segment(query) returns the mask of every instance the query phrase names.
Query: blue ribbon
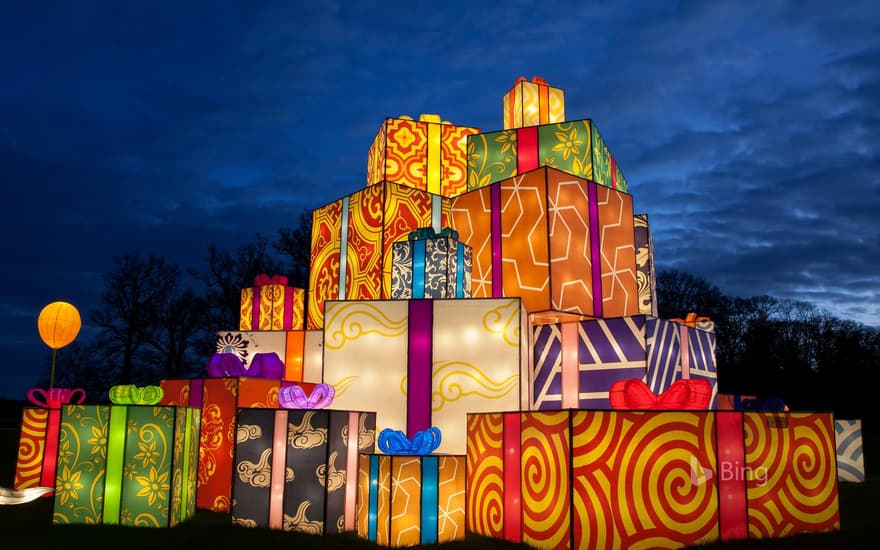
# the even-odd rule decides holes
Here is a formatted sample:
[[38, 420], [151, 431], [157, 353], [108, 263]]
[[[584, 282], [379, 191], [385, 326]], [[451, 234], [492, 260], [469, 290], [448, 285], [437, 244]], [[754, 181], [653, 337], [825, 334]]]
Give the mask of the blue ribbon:
[[439, 429], [434, 426], [425, 430], [417, 432], [411, 442], [402, 431], [386, 428], [381, 431], [378, 438], [378, 444], [379, 448], [383, 453], [397, 455], [427, 455], [438, 448], [441, 442], [441, 433]]

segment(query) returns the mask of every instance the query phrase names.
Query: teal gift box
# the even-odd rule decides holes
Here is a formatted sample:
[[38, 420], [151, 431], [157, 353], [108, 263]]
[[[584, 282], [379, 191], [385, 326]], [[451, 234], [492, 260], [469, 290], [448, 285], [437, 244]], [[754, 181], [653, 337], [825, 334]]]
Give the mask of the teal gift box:
[[472, 251], [471, 247], [459, 242], [457, 231], [447, 228], [437, 232], [431, 227], [420, 229], [411, 233], [406, 241], [393, 242], [392, 255], [391, 299], [446, 299], [471, 297]]
[[60, 428], [53, 524], [115, 524], [144, 527], [171, 527], [191, 517], [195, 509], [196, 478], [199, 442], [200, 411], [186, 406], [115, 405], [66, 405], [62, 410]]

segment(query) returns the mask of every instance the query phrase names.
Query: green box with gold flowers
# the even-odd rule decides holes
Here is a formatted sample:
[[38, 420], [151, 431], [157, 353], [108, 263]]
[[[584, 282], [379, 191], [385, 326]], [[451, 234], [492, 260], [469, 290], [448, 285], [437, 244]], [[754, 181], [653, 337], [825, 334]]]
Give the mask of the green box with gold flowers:
[[626, 192], [627, 182], [592, 119], [579, 120], [519, 128], [467, 136], [468, 175], [467, 186], [469, 191], [542, 167], [547, 166], [593, 181], [601, 185]]
[[199, 439], [200, 410], [186, 406], [110, 405], [66, 405], [62, 410], [57, 460], [53, 524], [115, 524], [146, 527], [171, 527], [194, 515]]

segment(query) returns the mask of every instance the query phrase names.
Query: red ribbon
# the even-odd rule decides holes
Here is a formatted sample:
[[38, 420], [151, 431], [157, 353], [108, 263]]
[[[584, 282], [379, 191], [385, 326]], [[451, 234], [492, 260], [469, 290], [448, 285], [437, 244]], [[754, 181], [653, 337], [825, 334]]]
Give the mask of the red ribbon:
[[270, 277], [268, 274], [260, 274], [255, 276], [254, 283], [255, 286], [261, 286], [271, 284], [275, 284], [288, 285], [288, 277], [281, 275], [274, 275]]

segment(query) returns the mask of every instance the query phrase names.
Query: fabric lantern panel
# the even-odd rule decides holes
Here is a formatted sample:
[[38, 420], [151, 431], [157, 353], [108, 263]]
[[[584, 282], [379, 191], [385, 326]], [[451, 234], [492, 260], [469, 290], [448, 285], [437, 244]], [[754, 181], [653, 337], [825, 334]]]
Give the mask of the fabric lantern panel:
[[639, 300], [639, 313], [654, 316], [658, 316], [656, 298], [657, 294], [656, 285], [656, 276], [654, 264], [654, 249], [647, 214], [635, 214], [634, 219], [634, 239], [636, 263], [636, 271]]
[[191, 517], [195, 509], [200, 411], [187, 407], [124, 405], [66, 405], [62, 410], [53, 519], [54, 524], [115, 524], [144, 527], [171, 527]]
[[27, 393], [28, 400], [38, 407], [23, 407], [19, 444], [13, 488], [17, 490], [39, 487], [54, 487], [58, 449], [58, 442], [61, 419], [61, 408], [69, 403], [80, 404], [87, 398], [83, 389], [55, 388], [31, 388]]
[[254, 286], [250, 288], [244, 288], [241, 292], [241, 306], [239, 330], [245, 331], [262, 330], [302, 330], [304, 326], [304, 289], [295, 288], [287, 285], [288, 280], [286, 276], [260, 274], [255, 277]]
[[[275, 380], [252, 378], [206, 378], [202, 379], [168, 379], [160, 381], [164, 394], [161, 404], [201, 408], [201, 426], [198, 447], [199, 456], [197, 482], [198, 491], [196, 504], [198, 508], [221, 512], [229, 512], [231, 504], [231, 487], [233, 475], [233, 459], [235, 419], [237, 409], [249, 407], [279, 408], [278, 394], [281, 386], [293, 383]], [[314, 384], [298, 383], [310, 393], [314, 388]]]
[[460, 240], [473, 248], [472, 293], [474, 297], [520, 296], [529, 314], [553, 311], [579, 316], [612, 317], [639, 314], [633, 229], [632, 196], [550, 168], [540, 168], [454, 198], [451, 207], [451, 227], [459, 233]]
[[550, 86], [543, 78], [533, 77], [532, 81], [527, 81], [524, 77], [520, 77], [515, 83], [512, 89], [506, 93], [503, 99], [503, 117], [505, 130], [534, 126], [542, 124], [565, 122], [564, 97], [564, 90]]
[[[656, 412], [567, 410], [549, 412], [469, 414], [468, 419], [467, 529], [473, 533], [542, 548], [585, 548], [632, 547], [675, 548], [721, 540], [751, 539], [760, 534], [753, 526], [752, 501], [766, 503], [763, 511], [771, 511], [770, 501], [781, 513], [764, 516], [765, 528], [775, 536], [802, 531], [821, 532], [840, 528], [834, 475], [830, 475], [826, 457], [833, 444], [828, 433], [813, 431], [791, 448], [802, 459], [779, 465], [779, 473], [764, 475], [763, 461], [778, 454], [777, 444], [770, 439], [750, 439], [749, 421], [739, 412]], [[786, 482], [814, 488], [799, 502], [785, 502]], [[803, 414], [808, 423], [821, 424], [831, 420], [828, 414]], [[756, 491], [763, 482], [769, 489]], [[776, 474], [774, 482], [764, 482]]]
[[441, 119], [438, 115], [423, 114], [418, 121], [406, 116], [385, 119], [368, 151], [367, 185], [390, 182], [450, 198], [467, 191], [467, 136], [478, 133], [480, 129], [454, 125]]
[[298, 382], [320, 383], [322, 374], [321, 357], [321, 342], [323, 337], [321, 331], [310, 331], [295, 330], [291, 331], [217, 331], [216, 353], [230, 353], [235, 355], [242, 361], [246, 370], [250, 368], [255, 355], [261, 353], [275, 353], [284, 363], [284, 380]]
[[853, 420], [835, 419], [834, 424], [835, 431], [838, 478], [839, 481], [854, 482], [865, 482], [865, 474], [861, 420]]
[[361, 454], [359, 458], [357, 523], [358, 535], [381, 546], [400, 547], [444, 543], [465, 540], [465, 481], [466, 459], [465, 455], [430, 455], [422, 456], [400, 455]]
[[518, 299], [500, 299], [327, 302], [324, 348], [324, 381], [336, 389], [334, 406], [345, 409], [377, 411], [377, 426], [402, 431], [411, 439], [417, 432], [435, 426], [443, 433], [440, 453], [463, 454], [465, 450], [465, 421], [467, 412], [527, 408], [527, 391], [523, 383], [528, 349], [524, 312]]
[[[681, 378], [683, 357], [687, 356], [689, 376], [704, 379], [711, 385], [710, 409], [714, 407], [717, 392], [714, 347], [714, 334], [692, 334], [700, 331], [666, 320], [648, 316], [637, 316], [532, 326], [533, 360], [530, 376], [530, 401], [532, 408], [540, 410], [576, 408], [610, 409], [609, 392], [615, 382], [633, 379], [644, 380], [652, 392], [658, 395], [666, 391], [674, 381]], [[690, 345], [683, 355], [680, 339], [683, 332]]]
[[512, 129], [495, 132], [469, 135], [467, 139], [469, 169], [467, 183], [467, 190], [475, 190], [513, 176], [520, 175], [543, 166], [551, 167], [572, 175], [596, 182], [600, 185], [624, 192], [629, 188], [627, 182], [593, 121], [589, 119]]
[[239, 410], [236, 432], [232, 514], [232, 523], [243, 526], [267, 528], [321, 535], [355, 530], [358, 452], [369, 453], [375, 450], [375, 413], [334, 410], [273, 410], [244, 408]]
[[840, 529], [836, 459], [835, 434], [832, 415], [828, 413], [762, 412], [742, 412], [744, 420], [745, 467], [731, 473], [744, 478], [747, 488], [748, 538], [776, 538], [803, 532], [825, 532]]
[[411, 234], [408, 240], [394, 242], [392, 255], [391, 299], [427, 298], [438, 299], [467, 298], [471, 297], [472, 248], [459, 242], [454, 231], [447, 229], [437, 233], [431, 228], [424, 228]]
[[448, 200], [440, 196], [394, 183], [380, 182], [313, 211], [310, 266], [310, 287], [308, 297], [308, 329], [319, 329], [323, 327], [325, 300], [364, 300], [387, 299], [391, 297], [392, 250], [394, 242], [404, 239], [419, 228], [430, 227], [438, 231], [448, 226]]

